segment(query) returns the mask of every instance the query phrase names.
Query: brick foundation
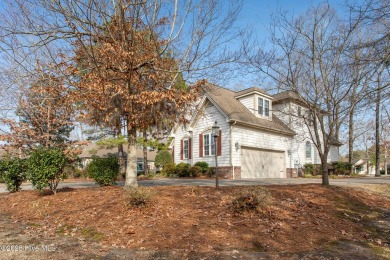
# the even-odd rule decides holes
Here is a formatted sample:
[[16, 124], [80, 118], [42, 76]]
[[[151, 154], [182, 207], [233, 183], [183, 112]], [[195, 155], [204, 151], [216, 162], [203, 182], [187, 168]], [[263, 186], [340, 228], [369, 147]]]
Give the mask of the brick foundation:
[[[218, 176], [222, 178], [229, 179], [233, 179], [233, 167], [231, 166], [220, 166], [222, 167], [218, 167]], [[234, 169], [234, 178], [237, 179], [241, 178], [241, 167], [237, 166], [235, 166]]]
[[289, 178], [296, 178], [298, 177], [298, 173], [296, 168], [287, 168], [286, 171], [286, 177]]
[[[233, 167], [231, 166], [220, 166], [222, 167], [218, 167], [218, 176], [221, 178], [229, 179], [233, 179]], [[286, 168], [286, 177], [289, 178], [295, 178], [300, 177], [298, 172], [296, 168]], [[241, 179], [241, 167], [239, 166], [235, 166], [234, 169], [234, 179]], [[299, 169], [301, 176], [302, 174], [302, 169]]]
[[298, 169], [298, 172], [296, 168], [287, 168], [286, 171], [286, 177], [289, 178], [293, 178], [302, 177], [298, 175], [302, 175], [302, 170], [300, 169]]

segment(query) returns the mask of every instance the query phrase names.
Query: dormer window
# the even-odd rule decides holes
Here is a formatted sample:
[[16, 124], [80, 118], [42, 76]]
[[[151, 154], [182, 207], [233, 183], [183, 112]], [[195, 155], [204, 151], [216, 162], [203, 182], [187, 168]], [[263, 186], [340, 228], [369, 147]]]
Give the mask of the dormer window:
[[261, 97], [258, 97], [258, 114], [262, 116], [269, 117], [270, 105], [270, 101]]
[[259, 96], [258, 101], [258, 111], [259, 115], [263, 115], [263, 98], [260, 98]]

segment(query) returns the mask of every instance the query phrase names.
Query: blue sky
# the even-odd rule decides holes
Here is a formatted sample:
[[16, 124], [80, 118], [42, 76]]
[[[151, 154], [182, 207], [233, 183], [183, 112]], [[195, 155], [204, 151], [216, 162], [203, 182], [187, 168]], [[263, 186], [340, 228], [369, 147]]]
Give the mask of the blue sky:
[[288, 10], [288, 13], [295, 16], [298, 16], [304, 13], [311, 6], [317, 6], [322, 3], [329, 3], [331, 7], [335, 8], [340, 16], [345, 9], [345, 0], [331, 0], [327, 1], [323, 0], [245, 0], [241, 16], [241, 24], [243, 25], [247, 24], [253, 26], [258, 39], [262, 41], [266, 39], [268, 35], [267, 29], [270, 24], [270, 17], [273, 12], [280, 8], [284, 10]]
[[[256, 38], [257, 42], [264, 44], [265, 48], [271, 47], [268, 39], [269, 35], [268, 28], [269, 30], [271, 19], [271, 15], [280, 9], [288, 12], [288, 16], [299, 16], [303, 14], [311, 7], [316, 7], [321, 4], [329, 3], [331, 7], [335, 9], [340, 17], [343, 18], [343, 15], [347, 9], [345, 4], [345, 0], [266, 0], [244, 0], [244, 5], [241, 12], [238, 26], [242, 28], [248, 27], [253, 30], [252, 36]], [[266, 84], [266, 83], [260, 81], [256, 75], [245, 75], [239, 74], [233, 79], [229, 78], [227, 82], [216, 82], [232, 89], [237, 90], [254, 86], [265, 87], [261, 85]], [[353, 2], [358, 4], [358, 1]]]

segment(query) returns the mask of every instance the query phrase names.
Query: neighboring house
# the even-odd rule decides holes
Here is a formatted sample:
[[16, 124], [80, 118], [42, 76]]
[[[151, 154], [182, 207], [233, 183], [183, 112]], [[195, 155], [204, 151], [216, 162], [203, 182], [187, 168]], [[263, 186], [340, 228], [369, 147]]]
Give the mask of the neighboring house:
[[[282, 178], [296, 176], [298, 168], [307, 163], [320, 164], [318, 153], [310, 138], [307, 127], [299, 117], [293, 117], [294, 113], [301, 114], [309, 112], [292, 91], [272, 96], [256, 87], [237, 92], [213, 85], [206, 86], [204, 96], [187, 126], [177, 125], [173, 131], [174, 140], [172, 144], [175, 163], [186, 162], [192, 165], [200, 161], [205, 161], [211, 166], [215, 166], [214, 139], [210, 133], [215, 120], [220, 128], [220, 134], [217, 140], [218, 169], [219, 175], [229, 178]], [[328, 161], [338, 161], [340, 142], [334, 142], [330, 150]]]
[[368, 168], [368, 172], [367, 170], [367, 159], [358, 159], [353, 161], [353, 171], [355, 174], [368, 175], [372, 174], [371, 175], [375, 174], [375, 165], [373, 165], [370, 163], [368, 163], [369, 164]]
[[[90, 144], [83, 148], [82, 152], [79, 156], [83, 168], [87, 166], [87, 164], [91, 161], [93, 156], [102, 157], [102, 158], [107, 157], [110, 155], [118, 156], [118, 149], [117, 147], [110, 149], [103, 148], [95, 144]], [[143, 149], [141, 148], [137, 148], [137, 172], [144, 172]], [[157, 152], [148, 150], [147, 154], [149, 171], [155, 171], [155, 167], [154, 162]], [[124, 158], [127, 158], [127, 146], [125, 145], [123, 146], [124, 152]]]

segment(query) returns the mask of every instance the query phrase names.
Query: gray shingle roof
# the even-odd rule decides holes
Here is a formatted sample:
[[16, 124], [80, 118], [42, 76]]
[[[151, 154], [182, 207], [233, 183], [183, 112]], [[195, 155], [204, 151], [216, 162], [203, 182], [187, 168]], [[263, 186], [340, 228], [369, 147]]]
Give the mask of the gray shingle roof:
[[294, 101], [303, 103], [303, 101], [299, 94], [293, 91], [285, 91], [274, 95], [272, 95], [274, 104], [279, 103], [285, 100], [294, 100]]
[[237, 97], [253, 92], [258, 92], [268, 96], [272, 98], [272, 96], [271, 96], [267, 93], [261, 89], [257, 87], [250, 87], [252, 88], [248, 88], [240, 91], [235, 92], [235, 97]]
[[[255, 89], [251, 88], [247, 90], [236, 92], [211, 84], [207, 84], [204, 88], [207, 96], [222, 110], [229, 119], [237, 122], [237, 124], [246, 125], [265, 130], [282, 134], [289, 135], [295, 135], [295, 132], [289, 128], [278, 118], [274, 115], [272, 116], [272, 120], [269, 120], [257, 117], [246, 108], [241, 102], [236, 99], [236, 96], [242, 95], [243, 93], [247, 93], [251, 92]], [[255, 88], [258, 92], [268, 95], [263, 91], [260, 92], [258, 88]]]

